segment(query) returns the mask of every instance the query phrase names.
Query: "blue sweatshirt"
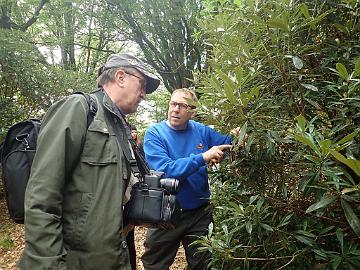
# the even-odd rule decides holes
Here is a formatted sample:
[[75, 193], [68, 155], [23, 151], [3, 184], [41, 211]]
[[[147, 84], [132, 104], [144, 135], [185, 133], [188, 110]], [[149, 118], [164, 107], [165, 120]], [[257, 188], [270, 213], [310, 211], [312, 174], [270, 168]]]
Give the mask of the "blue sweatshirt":
[[231, 144], [231, 137], [223, 135], [209, 127], [195, 121], [190, 120], [186, 130], [175, 130], [169, 127], [165, 120], [152, 126], [146, 131], [144, 139], [144, 148], [146, 159], [151, 169], [164, 172], [164, 178], [175, 178], [179, 180], [179, 193], [176, 195], [182, 209], [187, 210], [196, 208], [207, 203], [210, 197], [210, 193], [206, 168], [206, 163], [201, 155], [213, 146], [224, 144]]

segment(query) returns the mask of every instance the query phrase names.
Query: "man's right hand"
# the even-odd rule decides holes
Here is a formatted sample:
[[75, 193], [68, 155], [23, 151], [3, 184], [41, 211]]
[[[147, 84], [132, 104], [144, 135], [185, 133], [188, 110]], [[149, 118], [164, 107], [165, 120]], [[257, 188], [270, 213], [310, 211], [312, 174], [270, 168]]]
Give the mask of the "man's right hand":
[[224, 150], [229, 149], [233, 146], [231, 145], [226, 144], [222, 145], [214, 146], [202, 154], [205, 162], [208, 163], [219, 163], [223, 158], [224, 154]]

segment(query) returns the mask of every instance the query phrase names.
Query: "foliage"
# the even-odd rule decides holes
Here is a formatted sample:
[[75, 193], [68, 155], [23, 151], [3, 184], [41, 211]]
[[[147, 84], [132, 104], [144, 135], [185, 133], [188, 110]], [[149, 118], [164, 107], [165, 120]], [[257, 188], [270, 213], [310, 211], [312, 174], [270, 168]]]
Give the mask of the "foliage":
[[0, 29], [0, 34], [2, 38], [0, 42], [0, 125], [4, 133], [6, 128], [18, 121], [32, 117], [40, 117], [48, 107], [62, 95], [66, 95], [73, 91], [88, 90], [93, 88], [95, 79], [88, 75], [72, 71], [64, 71], [60, 68], [42, 63], [42, 57], [32, 43], [31, 37], [26, 33], [20, 31]]
[[10, 30], [10, 29], [22, 31], [24, 32], [37, 21], [39, 15], [44, 6], [49, 0], [40, 0], [35, 5], [34, 1], [28, 0], [23, 1], [9, 0], [1, 0], [0, 3], [1, 14], [0, 15], [0, 29], [6, 29]]
[[[196, 42], [193, 35], [197, 31], [195, 19], [198, 15], [201, 7], [200, 2], [195, 0], [170, 2], [162, 1], [124, 1], [120, 3], [112, 1], [90, 1], [86, 0], [66, 1], [54, 1], [42, 0], [36, 3], [30, 0], [21, 1], [9, 0], [0, 2], [2, 12], [0, 16], [1, 45], [0, 58], [0, 141], [7, 128], [15, 122], [30, 117], [40, 117], [52, 103], [61, 96], [66, 95], [75, 90], [91, 90], [95, 85], [94, 81], [97, 69], [111, 53], [136, 50], [134, 43], [138, 43], [148, 61], [156, 67], [169, 91], [175, 88], [190, 85], [193, 69], [201, 70], [206, 58], [199, 38]], [[155, 98], [150, 98], [150, 105], [140, 109], [138, 115], [142, 115], [145, 110], [149, 110], [156, 122], [166, 117], [165, 100], [161, 94], [154, 94]], [[144, 130], [147, 123], [140, 123]], [[160, 17], [158, 10], [163, 10]]]
[[[0, 18], [0, 141], [9, 126], [21, 120], [32, 117], [39, 118], [55, 100], [74, 91], [91, 91], [95, 86], [95, 74], [100, 61], [104, 61], [110, 53], [120, 50], [121, 46], [118, 32], [120, 28], [112, 22], [114, 18], [105, 14], [106, 6], [87, 1], [51, 1], [43, 0], [36, 4], [31, 1], [10, 1], [1, 1], [2, 12]], [[56, 59], [58, 54], [61, 59]]]
[[98, 67], [100, 63], [104, 62], [110, 53], [115, 53], [120, 52], [126, 43], [124, 37], [121, 33], [123, 28], [120, 20], [108, 10], [109, 8], [106, 2], [100, 1], [77, 0], [75, 1], [52, 1], [48, 3], [42, 13], [38, 24], [32, 28], [32, 34], [38, 45], [44, 46], [52, 63], [59, 63], [66, 70], [75, 70], [87, 73], [94, 73]]
[[200, 112], [207, 123], [212, 124], [226, 132], [237, 126], [242, 128], [235, 140], [228, 164], [212, 174], [213, 201], [218, 206], [215, 217], [217, 230], [198, 241], [213, 253], [212, 268], [217, 269], [300, 269], [358, 269], [360, 265], [360, 202], [359, 119], [359, 102], [360, 62], [358, 41], [360, 37], [360, 5], [358, 1], [251, 1], [208, 0], [203, 2], [204, 8], [200, 22], [206, 44], [211, 48], [208, 72], [197, 74], [196, 79], [201, 95]]
[[139, 0], [128, 0], [116, 1], [110, 0], [109, 3], [113, 7], [112, 12], [118, 15], [128, 28], [123, 34], [135, 42], [141, 49], [146, 59], [156, 70], [161, 77], [166, 88], [170, 92], [177, 88], [187, 87], [191, 85], [193, 77], [192, 72], [195, 70], [201, 71], [206, 62], [206, 54], [201, 40], [194, 37], [198, 31], [196, 20], [201, 9], [201, 1], [195, 0], [177, 1], [157, 0], [149, 0], [145, 1]]
[[14, 244], [12, 240], [9, 235], [5, 235], [4, 237], [0, 239], [0, 248], [5, 250], [9, 250], [13, 248], [14, 248]]

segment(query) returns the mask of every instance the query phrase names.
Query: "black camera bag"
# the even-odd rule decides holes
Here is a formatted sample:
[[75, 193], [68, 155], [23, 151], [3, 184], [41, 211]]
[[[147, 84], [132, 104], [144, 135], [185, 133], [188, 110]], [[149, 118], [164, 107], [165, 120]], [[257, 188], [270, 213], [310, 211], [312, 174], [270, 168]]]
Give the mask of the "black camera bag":
[[181, 211], [175, 195], [170, 194], [163, 188], [153, 188], [142, 182], [138, 182], [132, 186], [130, 201], [127, 203], [126, 212], [127, 217], [130, 223], [137, 226], [141, 226], [151, 228], [156, 228], [171, 229], [175, 227], [179, 220]]

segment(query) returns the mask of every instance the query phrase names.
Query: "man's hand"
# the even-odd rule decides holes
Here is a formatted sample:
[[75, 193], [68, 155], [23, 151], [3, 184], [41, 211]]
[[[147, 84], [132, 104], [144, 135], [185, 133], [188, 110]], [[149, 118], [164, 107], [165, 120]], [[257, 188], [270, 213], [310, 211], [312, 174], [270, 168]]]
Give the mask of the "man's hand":
[[206, 163], [219, 163], [223, 158], [224, 154], [224, 150], [229, 149], [233, 146], [231, 145], [226, 144], [222, 145], [214, 146], [207, 151], [202, 154], [204, 159]]

